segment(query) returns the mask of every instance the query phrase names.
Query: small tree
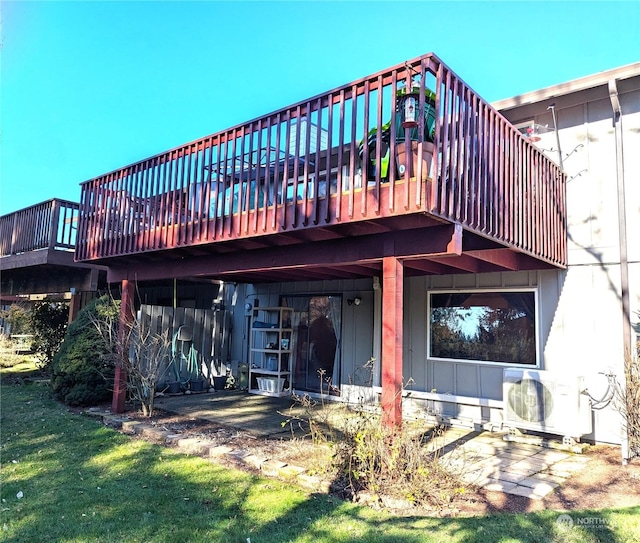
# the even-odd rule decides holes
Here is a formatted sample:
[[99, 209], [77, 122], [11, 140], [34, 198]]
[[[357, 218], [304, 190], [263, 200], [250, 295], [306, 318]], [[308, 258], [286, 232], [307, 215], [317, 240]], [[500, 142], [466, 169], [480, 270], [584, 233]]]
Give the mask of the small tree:
[[68, 308], [67, 304], [60, 302], [37, 302], [34, 306], [30, 314], [30, 325], [33, 333], [32, 348], [39, 360], [40, 366], [46, 369], [50, 368], [53, 361], [54, 357], [59, 350], [64, 339], [68, 320]]
[[137, 316], [132, 315], [124, 330], [120, 329], [120, 314], [96, 315], [91, 322], [101, 338], [108, 353], [113, 366], [120, 364], [125, 368], [128, 378], [127, 389], [131, 398], [136, 402], [140, 404], [143, 414], [150, 417], [153, 413], [157, 386], [162, 381], [169, 367], [171, 346], [170, 331], [166, 330], [160, 333], [152, 331], [150, 322], [140, 322]]
[[11, 334], [27, 334], [31, 332], [29, 312], [27, 308], [21, 304], [17, 303], [12, 303], [7, 310], [0, 311], [0, 319], [3, 319], [8, 325], [8, 332]]

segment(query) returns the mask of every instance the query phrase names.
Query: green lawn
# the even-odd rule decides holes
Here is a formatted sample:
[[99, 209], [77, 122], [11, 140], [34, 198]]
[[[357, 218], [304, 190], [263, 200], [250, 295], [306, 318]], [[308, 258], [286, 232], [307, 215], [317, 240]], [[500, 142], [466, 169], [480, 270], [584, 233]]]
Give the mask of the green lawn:
[[571, 512], [573, 519], [597, 519], [605, 525], [567, 528], [556, 521], [560, 514], [548, 511], [524, 515], [496, 515], [474, 518], [400, 518], [321, 495], [313, 495], [291, 485], [219, 466], [205, 460], [131, 438], [104, 427], [92, 419], [71, 413], [50, 398], [47, 383], [7, 384], [1, 385], [0, 454], [1, 507], [0, 524], [0, 541], [23, 542], [208, 542], [252, 543], [283, 542], [465, 542], [557, 542], [640, 541], [640, 509]]

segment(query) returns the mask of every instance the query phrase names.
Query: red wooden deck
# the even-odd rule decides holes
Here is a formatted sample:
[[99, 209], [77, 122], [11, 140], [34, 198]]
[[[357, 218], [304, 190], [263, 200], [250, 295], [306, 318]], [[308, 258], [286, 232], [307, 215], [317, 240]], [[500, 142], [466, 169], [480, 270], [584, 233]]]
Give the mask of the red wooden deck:
[[[565, 174], [433, 54], [426, 55], [261, 117], [87, 181], [82, 186], [76, 260], [109, 264], [111, 281], [134, 276], [140, 279], [202, 275], [237, 281], [272, 281], [381, 275], [384, 256], [401, 256], [407, 273], [453, 273], [562, 267], [566, 265]], [[432, 140], [436, 151], [429, 171], [420, 160], [401, 174], [394, 162], [406, 134], [395, 115], [399, 92], [413, 82], [419, 84], [421, 111], [435, 95], [432, 138], [421, 125], [413, 143], [420, 155]]]

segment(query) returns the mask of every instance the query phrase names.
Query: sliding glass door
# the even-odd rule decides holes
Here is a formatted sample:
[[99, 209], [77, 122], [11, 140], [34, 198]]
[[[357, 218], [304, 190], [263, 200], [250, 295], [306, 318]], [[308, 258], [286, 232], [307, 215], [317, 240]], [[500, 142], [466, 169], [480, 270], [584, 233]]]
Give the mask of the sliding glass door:
[[341, 315], [341, 296], [289, 296], [282, 299], [282, 305], [293, 307], [292, 368], [293, 387], [298, 391], [319, 392], [339, 395]]

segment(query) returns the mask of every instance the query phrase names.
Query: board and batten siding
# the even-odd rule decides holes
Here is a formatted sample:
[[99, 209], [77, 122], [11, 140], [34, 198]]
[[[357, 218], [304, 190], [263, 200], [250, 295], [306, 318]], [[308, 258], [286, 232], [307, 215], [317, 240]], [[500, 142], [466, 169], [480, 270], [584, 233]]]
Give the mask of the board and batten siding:
[[[436, 360], [428, 357], [428, 293], [446, 290], [488, 290], [537, 289], [538, 335], [538, 360], [542, 362], [544, 348], [550, 327], [549, 323], [557, 298], [558, 272], [541, 272], [525, 271], [515, 272], [414, 277], [407, 280], [405, 290], [404, 381], [409, 384], [406, 390], [502, 401], [503, 368], [509, 364], [492, 364], [468, 361]], [[502, 421], [501, 409], [456, 403], [412, 398], [408, 406], [411, 411], [421, 411], [431, 414], [473, 423]]]

